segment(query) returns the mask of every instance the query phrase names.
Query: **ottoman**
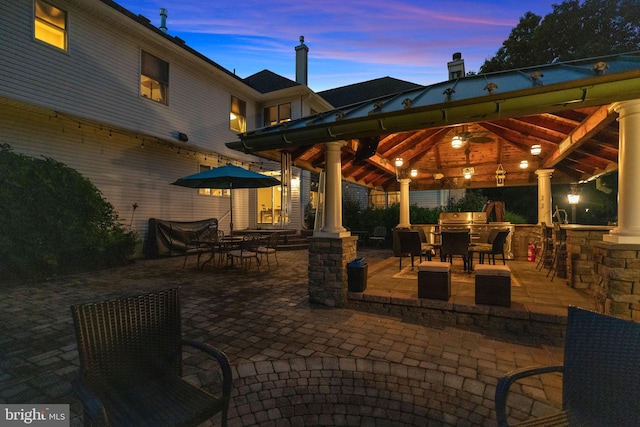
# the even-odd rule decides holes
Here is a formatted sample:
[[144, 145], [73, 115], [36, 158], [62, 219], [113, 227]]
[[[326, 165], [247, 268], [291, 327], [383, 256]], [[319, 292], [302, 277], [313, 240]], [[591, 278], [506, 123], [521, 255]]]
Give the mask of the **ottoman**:
[[450, 264], [446, 262], [425, 261], [419, 264], [418, 269], [418, 297], [443, 300], [448, 301], [450, 294], [451, 283], [450, 270]]
[[498, 265], [480, 264], [475, 267], [475, 304], [482, 304], [510, 307], [511, 301], [511, 285], [510, 270], [508, 266], [504, 265]]

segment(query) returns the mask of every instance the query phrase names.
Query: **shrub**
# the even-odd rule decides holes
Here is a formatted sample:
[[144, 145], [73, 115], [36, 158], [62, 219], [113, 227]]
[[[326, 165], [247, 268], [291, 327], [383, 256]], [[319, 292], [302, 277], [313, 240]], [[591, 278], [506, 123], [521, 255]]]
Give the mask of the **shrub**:
[[0, 278], [44, 277], [49, 275], [121, 265], [127, 262], [133, 253], [137, 240], [135, 233], [122, 226], [112, 205], [104, 199], [98, 189], [87, 179], [74, 170], [50, 158], [38, 159], [13, 153], [8, 145], [1, 145], [0, 150], [0, 166], [2, 182], [0, 186], [0, 232], [3, 237], [0, 241]]

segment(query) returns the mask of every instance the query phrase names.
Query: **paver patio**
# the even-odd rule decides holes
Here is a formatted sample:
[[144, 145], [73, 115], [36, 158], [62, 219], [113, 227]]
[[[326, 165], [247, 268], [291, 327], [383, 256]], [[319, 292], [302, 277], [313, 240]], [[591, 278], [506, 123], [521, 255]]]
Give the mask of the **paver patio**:
[[[193, 263], [182, 269], [182, 257], [137, 261], [126, 267], [29, 283], [2, 284], [0, 293], [0, 403], [72, 403], [72, 425], [81, 425], [81, 408], [71, 393], [70, 381], [76, 373], [78, 361], [69, 305], [177, 286], [182, 288], [183, 331], [185, 336], [207, 342], [225, 351], [233, 365], [234, 385], [229, 421], [230, 426], [299, 426], [303, 425], [436, 426], [494, 426], [493, 394], [498, 377], [508, 370], [535, 364], [562, 364], [562, 349], [540, 338], [495, 333], [484, 334], [454, 327], [425, 325], [398, 317], [313, 305], [307, 301], [307, 251], [279, 252], [280, 267], [272, 270], [220, 271], [207, 267], [201, 272]], [[520, 419], [532, 414], [542, 414], [558, 406], [561, 393], [560, 377], [552, 375], [538, 380], [532, 380], [515, 389], [512, 416]], [[370, 250], [362, 253], [373, 267], [387, 255], [385, 251]], [[195, 373], [202, 360], [188, 354], [189, 373]]]

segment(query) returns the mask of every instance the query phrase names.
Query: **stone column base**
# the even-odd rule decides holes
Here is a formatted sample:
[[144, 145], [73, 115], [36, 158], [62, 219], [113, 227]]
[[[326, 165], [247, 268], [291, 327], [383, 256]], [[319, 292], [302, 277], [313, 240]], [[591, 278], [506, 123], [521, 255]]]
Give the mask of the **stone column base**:
[[357, 235], [338, 238], [312, 237], [308, 239], [309, 245], [308, 285], [310, 302], [333, 307], [346, 307], [348, 303], [347, 295], [348, 285], [346, 264], [357, 257]]
[[594, 293], [596, 308], [600, 312], [640, 322], [640, 245], [634, 244], [618, 244], [607, 242], [598, 242], [593, 245], [594, 276], [595, 280]]

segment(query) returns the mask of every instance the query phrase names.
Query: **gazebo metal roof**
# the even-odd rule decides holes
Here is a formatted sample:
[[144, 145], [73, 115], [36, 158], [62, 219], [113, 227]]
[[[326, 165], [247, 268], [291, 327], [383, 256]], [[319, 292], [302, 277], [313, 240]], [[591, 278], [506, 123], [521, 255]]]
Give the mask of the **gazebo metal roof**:
[[[499, 165], [507, 171], [506, 185], [533, 185], [537, 182], [533, 171], [538, 168], [555, 168], [554, 182], [573, 182], [617, 169], [618, 134], [617, 115], [609, 106], [614, 102], [640, 98], [640, 52], [629, 53], [471, 76], [430, 85], [362, 102], [241, 134], [238, 141], [227, 143], [230, 148], [278, 160], [283, 149], [291, 153], [295, 165], [311, 170], [320, 170], [325, 159], [321, 143], [340, 140], [348, 142], [342, 151], [342, 173], [345, 179], [367, 186], [389, 190], [397, 188], [394, 158], [402, 156], [406, 168], [416, 168], [419, 174], [412, 182], [412, 189], [424, 189], [495, 186], [495, 171]], [[360, 146], [377, 144], [377, 150], [371, 157], [359, 162], [354, 156]], [[457, 150], [450, 147], [453, 135], [463, 135], [466, 144]], [[473, 167], [475, 172], [471, 180], [462, 180], [462, 168]], [[542, 153], [536, 157], [529, 152], [532, 145], [541, 145]], [[529, 160], [530, 167], [525, 170], [520, 168], [520, 160]]]

